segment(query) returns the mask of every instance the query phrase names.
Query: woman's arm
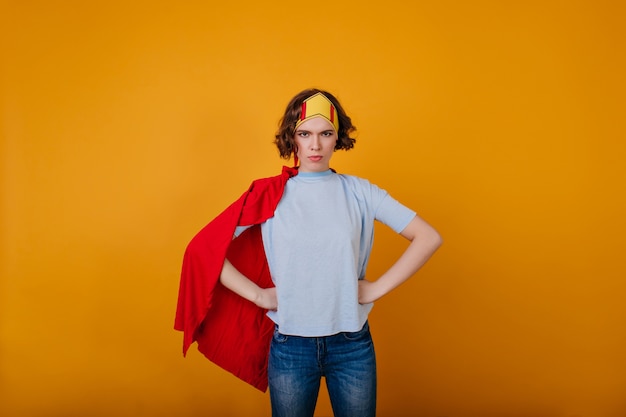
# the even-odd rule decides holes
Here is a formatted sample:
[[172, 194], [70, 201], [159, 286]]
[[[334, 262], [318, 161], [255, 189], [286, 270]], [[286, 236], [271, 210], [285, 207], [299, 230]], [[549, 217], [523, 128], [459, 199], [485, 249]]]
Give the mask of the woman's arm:
[[437, 231], [417, 215], [405, 228], [400, 234], [411, 242], [407, 248], [394, 264], [382, 275], [375, 281], [359, 280], [359, 303], [364, 304], [374, 302], [396, 288], [419, 270], [439, 247], [442, 243], [442, 239]]
[[252, 302], [259, 307], [269, 310], [277, 310], [277, 301], [276, 290], [274, 287], [265, 289], [261, 288], [237, 270], [227, 258], [225, 260], [220, 277], [220, 281], [224, 286], [247, 300]]

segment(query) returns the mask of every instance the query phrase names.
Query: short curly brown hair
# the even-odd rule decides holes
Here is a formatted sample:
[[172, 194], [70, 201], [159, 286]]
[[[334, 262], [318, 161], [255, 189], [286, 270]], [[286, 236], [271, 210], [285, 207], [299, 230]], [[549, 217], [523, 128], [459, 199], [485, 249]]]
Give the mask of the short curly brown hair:
[[275, 136], [274, 142], [278, 148], [281, 158], [288, 159], [294, 152], [296, 147], [294, 138], [295, 132], [295, 126], [300, 117], [301, 113], [302, 103], [308, 98], [317, 93], [321, 93], [327, 97], [334, 105], [338, 115], [339, 129], [337, 133], [338, 137], [335, 150], [348, 150], [353, 148], [356, 140], [349, 135], [356, 131], [356, 127], [352, 124], [351, 119], [346, 113], [336, 97], [326, 91], [318, 89], [306, 89], [294, 96], [289, 103], [282, 118], [279, 123], [279, 128]]

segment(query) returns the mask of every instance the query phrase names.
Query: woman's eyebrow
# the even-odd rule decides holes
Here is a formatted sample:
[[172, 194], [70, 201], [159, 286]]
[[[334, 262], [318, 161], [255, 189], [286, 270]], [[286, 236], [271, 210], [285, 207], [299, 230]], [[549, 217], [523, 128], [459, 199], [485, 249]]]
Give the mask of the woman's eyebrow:
[[[303, 129], [296, 129], [296, 133], [300, 132], [307, 133], [312, 133], [312, 131]], [[328, 130], [323, 130], [318, 133], [321, 133], [334, 132], [334, 130], [332, 129], [326, 129]]]

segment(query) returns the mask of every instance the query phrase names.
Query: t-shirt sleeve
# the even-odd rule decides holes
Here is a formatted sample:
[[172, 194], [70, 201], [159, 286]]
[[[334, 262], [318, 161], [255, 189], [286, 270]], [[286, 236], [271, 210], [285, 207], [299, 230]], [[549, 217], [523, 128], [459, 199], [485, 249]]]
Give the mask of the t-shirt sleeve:
[[234, 235], [233, 238], [237, 238], [240, 235], [246, 230], [251, 227], [251, 225], [248, 225], [244, 226], [237, 226], [235, 229]]
[[400, 233], [413, 219], [416, 215], [416, 212], [402, 204], [395, 199], [384, 190], [375, 185], [371, 184], [373, 196], [374, 195], [377, 202], [375, 210], [375, 219], [388, 226], [397, 233]]

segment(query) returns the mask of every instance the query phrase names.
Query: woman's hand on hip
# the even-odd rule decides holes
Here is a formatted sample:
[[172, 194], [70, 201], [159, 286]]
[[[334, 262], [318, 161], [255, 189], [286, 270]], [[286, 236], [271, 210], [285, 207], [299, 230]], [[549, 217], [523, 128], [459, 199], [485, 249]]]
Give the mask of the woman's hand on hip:
[[369, 281], [364, 279], [358, 280], [358, 300], [359, 304], [365, 304], [372, 303], [382, 296], [377, 293], [377, 287], [375, 282]]
[[277, 303], [277, 296], [275, 287], [270, 287], [272, 288], [259, 289], [255, 298], [254, 302], [258, 307], [272, 311], [276, 311], [278, 306]]

